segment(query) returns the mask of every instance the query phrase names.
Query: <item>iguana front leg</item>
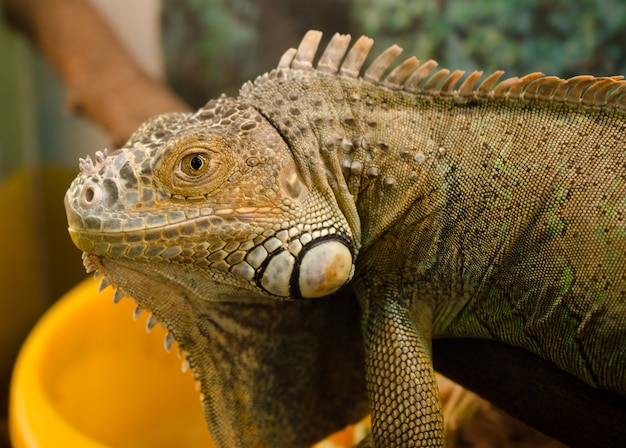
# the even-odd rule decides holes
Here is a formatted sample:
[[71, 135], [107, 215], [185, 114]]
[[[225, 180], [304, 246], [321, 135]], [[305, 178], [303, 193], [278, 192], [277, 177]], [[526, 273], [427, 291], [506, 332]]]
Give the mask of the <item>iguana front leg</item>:
[[430, 323], [425, 319], [419, 319], [425, 324], [417, 326], [411, 318], [405, 303], [396, 295], [389, 294], [382, 297], [373, 297], [368, 300], [363, 317], [363, 326], [366, 355], [366, 381], [372, 416], [372, 438], [359, 446], [393, 447], [426, 446], [445, 446], [442, 408], [440, 404], [438, 388], [430, 356]]

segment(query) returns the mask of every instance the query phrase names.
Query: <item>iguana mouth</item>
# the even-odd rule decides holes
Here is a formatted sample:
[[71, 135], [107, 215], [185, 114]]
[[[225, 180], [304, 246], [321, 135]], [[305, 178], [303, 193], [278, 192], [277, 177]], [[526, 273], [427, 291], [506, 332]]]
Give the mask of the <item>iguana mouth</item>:
[[[101, 182], [84, 176], [97, 176], [92, 168], [83, 170], [65, 197], [70, 236], [77, 247], [90, 254], [121, 260], [135, 260], [141, 262], [192, 264], [196, 269], [232, 273], [247, 284], [278, 298], [311, 299], [326, 296], [336, 291], [351, 279], [354, 273], [354, 244], [341, 227], [336, 227], [331, 221], [315, 226], [291, 223], [278, 229], [269, 218], [280, 211], [266, 207], [196, 207], [193, 212], [177, 209], [151, 215], [139, 213], [135, 210], [108, 210], [106, 197], [111, 194], [95, 183]], [[104, 166], [103, 155], [99, 154], [97, 165]], [[85, 202], [89, 202], [89, 207], [85, 208]]]

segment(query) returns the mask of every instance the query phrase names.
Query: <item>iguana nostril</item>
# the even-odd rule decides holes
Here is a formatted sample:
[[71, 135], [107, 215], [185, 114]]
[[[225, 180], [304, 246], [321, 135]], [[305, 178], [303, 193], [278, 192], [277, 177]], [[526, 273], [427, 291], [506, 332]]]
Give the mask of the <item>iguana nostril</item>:
[[99, 187], [92, 184], [86, 184], [83, 188], [80, 199], [81, 201], [81, 205], [85, 208], [90, 208], [94, 206], [99, 203], [102, 196], [101, 191]]

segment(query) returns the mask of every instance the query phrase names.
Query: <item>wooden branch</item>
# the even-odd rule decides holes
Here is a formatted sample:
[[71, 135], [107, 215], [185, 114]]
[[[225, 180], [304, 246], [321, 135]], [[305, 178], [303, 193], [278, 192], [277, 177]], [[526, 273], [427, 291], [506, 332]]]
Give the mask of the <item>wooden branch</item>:
[[488, 340], [472, 340], [450, 339], [433, 341], [433, 354], [435, 369], [454, 381], [471, 390], [513, 416], [548, 435], [572, 447], [608, 446], [623, 446], [626, 439], [626, 398], [610, 392], [598, 390], [591, 387], [545, 360], [525, 350]]
[[121, 146], [132, 132], [146, 119], [155, 114], [174, 111], [186, 111], [190, 108], [174, 95], [163, 83], [148, 76], [128, 53], [108, 25], [86, 0], [4, 0], [5, 11], [9, 20], [27, 35], [57, 70], [68, 90], [68, 108], [85, 116], [105, 129], [116, 146]]

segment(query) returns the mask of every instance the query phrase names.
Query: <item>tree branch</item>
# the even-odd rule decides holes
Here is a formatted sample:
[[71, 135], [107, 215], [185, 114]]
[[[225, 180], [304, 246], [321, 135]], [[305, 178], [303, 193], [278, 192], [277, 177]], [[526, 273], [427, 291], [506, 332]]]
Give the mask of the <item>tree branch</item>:
[[150, 116], [165, 112], [190, 110], [188, 106], [175, 96], [163, 83], [148, 76], [133, 59], [107, 24], [86, 0], [4, 0], [7, 19], [26, 34], [57, 70], [68, 90], [68, 108], [85, 116], [105, 129], [115, 145], [121, 146], [135, 129]]
[[525, 350], [489, 340], [455, 339], [433, 341], [433, 353], [435, 369], [522, 421], [571, 447], [608, 446], [622, 446], [626, 438], [626, 398], [610, 392], [594, 389], [551, 363]]

